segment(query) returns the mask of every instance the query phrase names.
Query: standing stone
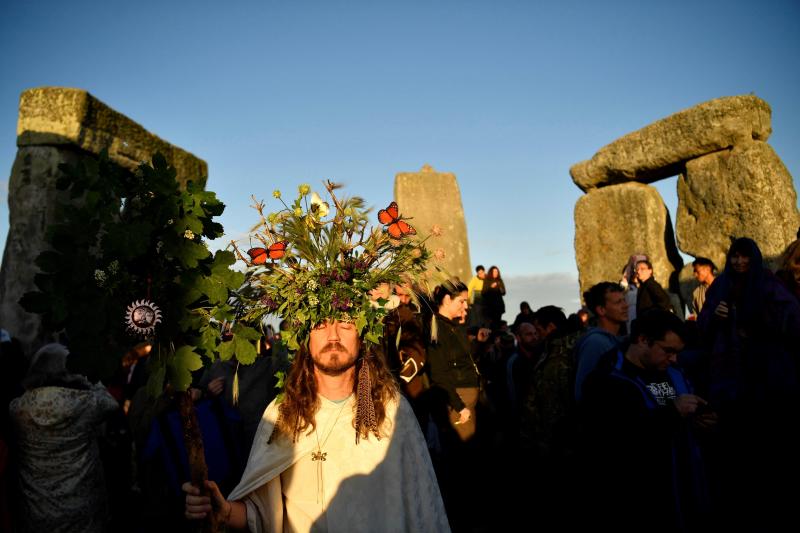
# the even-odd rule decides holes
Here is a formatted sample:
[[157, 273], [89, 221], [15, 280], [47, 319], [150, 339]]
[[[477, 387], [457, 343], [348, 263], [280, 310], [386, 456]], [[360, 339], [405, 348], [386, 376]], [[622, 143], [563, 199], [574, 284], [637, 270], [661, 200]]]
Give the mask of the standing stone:
[[29, 347], [56, 340], [52, 332], [40, 331], [40, 315], [27, 313], [17, 303], [24, 293], [35, 289], [33, 278], [38, 269], [34, 262], [37, 255], [46, 249], [46, 230], [54, 221], [54, 211], [58, 201], [66, 201], [69, 193], [56, 190], [56, 181], [65, 175], [59, 168], [60, 164], [77, 165], [81, 160], [92, 157], [79, 150], [48, 146], [27, 146], [19, 148], [12, 168], [8, 191], [9, 227], [0, 273], [0, 325], [21, 341], [24, 346]]
[[669, 213], [657, 190], [651, 186], [636, 183], [609, 186], [591, 191], [578, 199], [575, 208], [575, 248], [581, 294], [597, 283], [604, 281], [618, 282], [622, 277], [622, 270], [633, 253], [646, 253], [653, 265], [655, 279], [667, 290], [674, 293], [678, 293], [677, 274], [683, 263], [675, 245]]
[[406, 172], [398, 173], [395, 178], [394, 196], [403, 216], [413, 220], [408, 221], [415, 227], [420, 237], [425, 238], [430, 234], [433, 227], [438, 225], [442, 231], [442, 237], [433, 236], [425, 243], [434, 254], [432, 264], [443, 269], [449, 275], [456, 276], [466, 283], [471, 278], [471, 267], [466, 225], [458, 183], [454, 174], [436, 172], [430, 165], [424, 165], [418, 173]]
[[772, 266], [788, 244], [794, 240], [800, 220], [792, 177], [772, 148], [767, 143], [752, 141], [735, 146], [731, 149], [704, 156], [687, 162], [685, 172], [678, 180], [678, 206], [676, 232], [681, 250], [690, 255], [709, 257], [720, 269], [724, 267], [726, 254], [732, 239], [738, 237], [751, 237], [759, 246], [766, 261]]
[[648, 183], [681, 173], [684, 161], [755, 140], [766, 141], [771, 133], [771, 110], [767, 102], [755, 96], [745, 95], [719, 98], [692, 107], [650, 124], [639, 130], [626, 135], [599, 150], [590, 160], [575, 164], [570, 169], [571, 176], [578, 187], [585, 191], [611, 184], [637, 181]]
[[143, 161], [150, 161], [156, 152], [161, 152], [176, 169], [178, 179], [182, 184], [189, 180], [204, 186], [208, 168], [205, 162], [146, 131], [143, 127], [110, 108], [83, 90], [64, 88], [39, 88], [22, 92], [17, 131], [18, 150], [9, 181], [8, 199], [10, 224], [0, 272], [0, 326], [19, 339], [27, 351], [51, 339], [56, 332], [43, 331], [39, 315], [26, 313], [18, 303], [23, 294], [35, 289], [34, 276], [37, 272], [34, 259], [46, 248], [46, 229], [53, 222], [54, 208], [62, 193], [56, 190], [55, 183], [63, 174], [59, 169], [60, 164], [77, 165], [81, 160], [96, 158], [102, 150], [107, 150], [110, 158], [124, 169], [133, 170]]

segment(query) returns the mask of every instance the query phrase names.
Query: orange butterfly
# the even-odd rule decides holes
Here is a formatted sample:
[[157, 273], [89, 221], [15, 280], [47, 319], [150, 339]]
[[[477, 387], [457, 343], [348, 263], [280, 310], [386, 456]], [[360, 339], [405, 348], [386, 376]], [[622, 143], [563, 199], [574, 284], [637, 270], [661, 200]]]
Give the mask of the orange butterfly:
[[267, 259], [275, 260], [283, 258], [285, 254], [288, 245], [288, 241], [280, 241], [274, 243], [267, 248], [259, 247], [249, 249], [247, 252], [251, 259], [251, 263], [254, 265], [261, 265], [266, 263]]
[[397, 239], [410, 235], [416, 235], [416, 231], [411, 225], [404, 221], [399, 213], [398, 205], [393, 200], [386, 209], [379, 210], [378, 215], [378, 220], [386, 226], [386, 230], [392, 238]]

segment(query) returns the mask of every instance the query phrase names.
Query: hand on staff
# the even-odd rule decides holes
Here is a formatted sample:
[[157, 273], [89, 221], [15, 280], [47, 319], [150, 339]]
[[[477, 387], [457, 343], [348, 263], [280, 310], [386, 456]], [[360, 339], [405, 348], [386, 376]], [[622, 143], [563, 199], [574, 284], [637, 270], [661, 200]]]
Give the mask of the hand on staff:
[[460, 411], [459, 412], [459, 419], [455, 424], [459, 425], [468, 422], [470, 418], [470, 413], [469, 409], [465, 407]]
[[199, 488], [188, 482], [184, 483], [181, 488], [186, 493], [185, 512], [186, 519], [203, 519], [215, 508], [220, 515], [221, 520], [226, 522], [231, 513], [232, 503], [227, 501], [222, 495], [216, 483], [213, 481], [206, 480], [205, 485], [209, 492], [210, 496], [202, 496]]

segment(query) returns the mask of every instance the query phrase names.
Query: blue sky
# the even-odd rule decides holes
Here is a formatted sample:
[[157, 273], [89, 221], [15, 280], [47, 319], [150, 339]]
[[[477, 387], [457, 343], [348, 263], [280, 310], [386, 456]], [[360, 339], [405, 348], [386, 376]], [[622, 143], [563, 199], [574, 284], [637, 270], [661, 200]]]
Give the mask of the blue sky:
[[[242, 235], [256, 219], [249, 207], [251, 193], [269, 201], [272, 189], [295, 190], [297, 183], [334, 179], [378, 207], [390, 202], [396, 172], [415, 171], [425, 164], [457, 174], [462, 194], [473, 263], [498, 264], [510, 284], [509, 307], [526, 298], [535, 307], [549, 303], [577, 309], [577, 277], [573, 245], [573, 207], [580, 194], [568, 175], [569, 166], [592, 156], [602, 146], [657, 119], [712, 98], [754, 92], [773, 106], [773, 133], [770, 142], [797, 181], [800, 176], [800, 1], [547, 2], [527, 1], [189, 1], [67, 2], [4, 0], [0, 6], [0, 240], [4, 241], [8, 226], [7, 183], [15, 153], [16, 119], [19, 93], [30, 87], [52, 85], [82, 88], [165, 139], [205, 159], [209, 165], [209, 185], [228, 206], [221, 220], [230, 235]], [[676, 205], [674, 178], [658, 185], [673, 214]]]

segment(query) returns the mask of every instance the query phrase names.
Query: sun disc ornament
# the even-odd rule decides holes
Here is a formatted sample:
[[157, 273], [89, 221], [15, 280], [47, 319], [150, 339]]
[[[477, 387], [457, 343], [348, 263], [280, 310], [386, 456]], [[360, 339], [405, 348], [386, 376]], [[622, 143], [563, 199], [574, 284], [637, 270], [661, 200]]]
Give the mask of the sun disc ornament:
[[126, 311], [126, 321], [127, 329], [134, 333], [144, 336], [149, 335], [153, 333], [157, 324], [161, 322], [162, 317], [160, 308], [152, 302], [146, 299], [135, 301], [129, 305]]

